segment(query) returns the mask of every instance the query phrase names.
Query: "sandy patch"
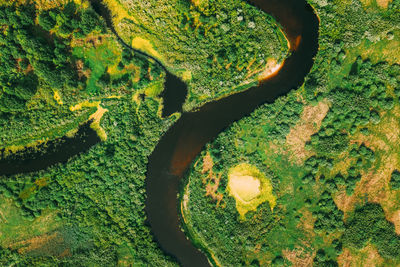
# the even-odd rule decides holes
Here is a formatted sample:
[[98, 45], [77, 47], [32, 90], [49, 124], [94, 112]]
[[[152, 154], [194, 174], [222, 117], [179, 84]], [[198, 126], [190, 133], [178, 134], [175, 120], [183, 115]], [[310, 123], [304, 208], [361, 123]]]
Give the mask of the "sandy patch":
[[257, 197], [260, 193], [260, 180], [251, 176], [241, 176], [233, 175], [231, 176], [230, 176], [228, 185], [230, 189], [230, 191], [235, 197], [236, 198], [240, 198], [243, 202], [248, 202]]
[[378, 5], [379, 6], [386, 9], [387, 8], [389, 4], [392, 0], [376, 0], [376, 1]]
[[241, 218], [244, 219], [244, 215], [249, 211], [254, 211], [262, 202], [268, 201], [272, 211], [276, 204], [276, 196], [272, 192], [272, 186], [270, 180], [254, 166], [246, 163], [243, 163], [229, 169], [227, 190], [230, 196], [236, 199], [236, 208], [239, 213]]
[[324, 119], [329, 109], [328, 102], [325, 100], [320, 102], [315, 106], [306, 106], [303, 111], [301, 115], [300, 120], [290, 131], [286, 138], [286, 143], [292, 155], [291, 158], [298, 163], [302, 163], [312, 152], [310, 152], [305, 150], [305, 144], [310, 140], [312, 135], [318, 131], [321, 125], [322, 120]]
[[278, 73], [281, 68], [282, 68], [283, 64], [284, 63], [279, 63], [275, 60], [277, 59], [269, 59], [266, 64], [264, 68], [260, 74], [258, 76], [258, 81], [262, 81], [265, 80]]

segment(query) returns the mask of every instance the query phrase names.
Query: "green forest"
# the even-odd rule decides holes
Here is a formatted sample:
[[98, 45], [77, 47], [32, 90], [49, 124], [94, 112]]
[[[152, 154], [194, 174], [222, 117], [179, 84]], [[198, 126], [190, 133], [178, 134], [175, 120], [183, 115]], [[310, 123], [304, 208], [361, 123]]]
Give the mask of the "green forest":
[[[66, 164], [58, 164], [38, 172], [0, 177], [0, 262], [2, 266], [133, 266], [177, 266], [177, 261], [162, 251], [154, 239], [146, 220], [144, 208], [145, 196], [145, 182], [148, 158], [164, 132], [180, 117], [177, 113], [165, 118], [161, 118], [162, 100], [159, 95], [163, 90], [165, 72], [153, 58], [151, 53], [146, 57], [127, 48], [107, 26], [104, 20], [87, 1], [44, 1], [27, 1], [1, 2], [0, 9], [0, 86], [0, 150], [2, 159], [12, 158], [34, 150], [46, 153], [47, 143], [64, 136], [73, 137], [81, 126], [89, 122], [102, 141], [86, 152], [73, 157]], [[263, 38], [271, 45], [263, 47], [265, 54], [259, 57], [258, 68], [275, 55], [277, 61], [281, 61], [287, 52], [286, 41], [272, 18], [243, 2], [236, 0], [235, 5], [253, 14], [265, 31]], [[223, 80], [229, 83], [244, 83], [243, 77], [236, 80], [225, 67], [228, 63], [226, 58], [219, 62], [208, 59], [211, 68], [218, 68], [227, 75]], [[182, 79], [192, 76], [190, 72], [182, 71], [178, 65], [169, 68]], [[186, 50], [167, 59], [173, 61], [178, 55], [188, 65], [190, 53]], [[203, 49], [217, 49], [212, 42], [203, 41]], [[183, 12], [178, 15], [190, 25], [187, 15]], [[255, 53], [261, 46], [254, 42], [251, 52]], [[160, 31], [156, 38], [164, 39], [160, 34], [167, 35], [170, 31]], [[132, 35], [122, 35], [126, 42]], [[220, 51], [221, 58], [226, 56], [226, 51]], [[242, 24], [240, 31], [245, 32], [246, 27]], [[183, 30], [184, 25], [179, 22], [179, 29]], [[190, 12], [188, 4], [183, 11]], [[252, 38], [256, 38], [257, 32], [252, 32]], [[185, 33], [190, 37], [192, 30]], [[244, 57], [241, 64], [247, 64]], [[253, 84], [258, 80], [253, 77]], [[250, 41], [243, 38], [241, 42]]]
[[[0, 266], [178, 266], [179, 262], [160, 248], [147, 221], [145, 210], [147, 169], [149, 157], [165, 132], [178, 120], [181, 114], [162, 117], [163, 100], [161, 96], [167, 69], [188, 84], [188, 95], [183, 107], [185, 112], [192, 111], [204, 104], [250, 88], [258, 83], [290, 56], [288, 44], [281, 26], [269, 15], [243, 0], [165, 0], [159, 1], [101, 0], [112, 16], [112, 26], [122, 40], [117, 37], [89, 1], [16, 0], [0, 2], [0, 157], [5, 160], [32, 150], [45, 153], [47, 144], [62, 137], [74, 137], [82, 125], [89, 123], [101, 141], [87, 151], [41, 171], [0, 177]], [[400, 32], [400, 2], [396, 0], [307, 0], [320, 19], [318, 55], [303, 85], [272, 103], [263, 105], [222, 132], [202, 150], [186, 174], [178, 197], [181, 202], [182, 229], [191, 241], [208, 256], [213, 266], [395, 266], [400, 264]], [[247, 166], [248, 171], [236, 172], [238, 166]], [[246, 210], [238, 212], [238, 200]], [[252, 181], [253, 188], [242, 181]]]
[[[242, 119], [220, 134], [216, 140], [208, 144], [192, 165], [181, 193], [182, 209], [186, 232], [217, 266], [395, 266], [399, 264], [400, 235], [400, 222], [397, 215], [400, 208], [399, 179], [399, 100], [400, 62], [397, 54], [399, 50], [400, 2], [389, 2], [385, 8], [372, 1], [355, 1], [310, 1], [320, 19], [319, 49], [314, 65], [303, 86], [271, 104], [262, 105], [249, 116]], [[255, 211], [250, 211], [242, 218], [235, 199], [229, 194], [230, 170], [242, 163], [250, 164], [266, 175], [272, 184], [277, 203], [273, 210], [267, 201], [259, 205]]]
[[[246, 89], [256, 84], [259, 77], [265, 69], [269, 60], [280, 64], [287, 55], [288, 45], [284, 35], [272, 17], [244, 1], [219, 0], [195, 1], [166, 0], [160, 1], [120, 0], [106, 0], [105, 2], [114, 12], [114, 25], [116, 30], [125, 41], [140, 49], [146, 51], [157, 50], [160, 55], [153, 53], [154, 57], [161, 61], [167, 68], [176, 73], [187, 82], [189, 95], [184, 105], [184, 110], [190, 110], [214, 99], [223, 97]], [[125, 9], [128, 14], [122, 18], [121, 9]]]

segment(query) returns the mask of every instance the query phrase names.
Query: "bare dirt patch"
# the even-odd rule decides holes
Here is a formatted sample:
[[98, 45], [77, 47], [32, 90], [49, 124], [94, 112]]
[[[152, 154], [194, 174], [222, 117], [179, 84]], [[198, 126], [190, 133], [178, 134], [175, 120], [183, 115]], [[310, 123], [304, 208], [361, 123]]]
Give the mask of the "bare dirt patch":
[[395, 228], [395, 231], [397, 235], [400, 235], [400, 210], [396, 210], [396, 211], [392, 213], [390, 217], [387, 219], [390, 221], [394, 224]]
[[376, 0], [376, 1], [378, 5], [379, 6], [386, 9], [387, 8], [389, 4], [392, 0]]
[[362, 266], [374, 267], [375, 266], [381, 266], [383, 262], [383, 260], [376, 249], [372, 246], [368, 245], [357, 253], [356, 255], [352, 254], [350, 250], [346, 248], [344, 248], [342, 254], [338, 256], [338, 262], [339, 266], [343, 267]]
[[314, 223], [316, 219], [313, 217], [312, 212], [311, 212], [305, 208], [301, 210], [301, 212], [302, 216], [298, 225], [297, 226], [298, 228], [302, 230], [306, 233], [311, 236], [313, 236], [315, 235], [314, 228]]
[[292, 128], [286, 138], [286, 143], [289, 149], [292, 154], [292, 159], [298, 163], [300, 163], [306, 159], [309, 156], [311, 152], [305, 150], [305, 146], [306, 142], [310, 140], [312, 135], [318, 131], [321, 125], [322, 120], [324, 119], [329, 109], [329, 106], [326, 100], [320, 102], [315, 106], [306, 106], [304, 109], [299, 122]]
[[221, 202], [223, 198], [223, 194], [217, 192], [219, 186], [222, 173], [218, 174], [218, 175], [214, 173], [212, 169], [213, 165], [213, 161], [211, 156], [209, 152], [207, 152], [207, 154], [203, 157], [203, 161], [202, 174], [204, 174], [208, 173], [208, 175], [203, 177], [202, 181], [205, 186], [206, 192], [206, 196], [210, 196], [213, 200], [217, 201], [217, 207], [220, 206]]
[[203, 165], [202, 172], [203, 174], [211, 170], [212, 170], [213, 164], [213, 160], [209, 152], [207, 152], [207, 153], [203, 158]]
[[217, 201], [217, 207], [220, 206], [220, 202], [221, 202], [223, 198], [223, 194], [217, 192], [222, 174], [219, 174], [218, 177], [215, 175], [209, 176], [209, 178], [206, 184], [206, 196], [210, 196], [215, 200]]
[[58, 257], [65, 257], [70, 255], [70, 251], [68, 248], [64, 248], [65, 245], [62, 236], [58, 232], [50, 233], [46, 233], [32, 238], [14, 243], [9, 246], [12, 249], [17, 249], [18, 253], [22, 254], [31, 253], [35, 252], [36, 253], [55, 256]]
[[352, 195], [348, 196], [343, 188], [335, 197], [334, 200], [339, 209], [345, 213], [345, 217], [347, 216], [347, 212], [351, 211], [355, 208], [356, 204], [360, 202], [363, 196], [367, 196], [369, 202], [379, 203], [385, 206], [388, 199], [388, 185], [390, 178], [392, 172], [397, 164], [397, 158], [396, 158], [389, 154], [384, 156], [381, 161], [382, 163], [380, 167], [376, 170], [372, 170], [366, 173], [363, 173], [361, 179], [356, 186]]
[[312, 266], [313, 260], [315, 253], [305, 251], [304, 247], [297, 247], [293, 250], [285, 250], [282, 252], [285, 258], [292, 263], [292, 266], [297, 267], [305, 267]]
[[386, 9], [388, 6], [391, 1], [392, 3], [392, 0], [361, 0], [361, 2], [362, 2], [364, 6], [369, 6], [376, 2], [377, 5], [382, 8]]
[[335, 202], [340, 210], [345, 211], [345, 218], [347, 212], [352, 210], [358, 202], [366, 196], [368, 201], [381, 204], [385, 212], [387, 219], [398, 225], [396, 228], [400, 233], [400, 222], [397, 223], [395, 212], [399, 209], [396, 194], [391, 190], [389, 185], [391, 174], [399, 165], [398, 149], [400, 145], [400, 127], [399, 123], [396, 119], [399, 113], [399, 107], [397, 106], [390, 112], [381, 114], [382, 119], [380, 123], [369, 127], [371, 134], [369, 135], [358, 134], [353, 137], [352, 143], [363, 144], [374, 151], [377, 158], [370, 169], [362, 172], [362, 176], [351, 196], [347, 196], [343, 190], [336, 195]]

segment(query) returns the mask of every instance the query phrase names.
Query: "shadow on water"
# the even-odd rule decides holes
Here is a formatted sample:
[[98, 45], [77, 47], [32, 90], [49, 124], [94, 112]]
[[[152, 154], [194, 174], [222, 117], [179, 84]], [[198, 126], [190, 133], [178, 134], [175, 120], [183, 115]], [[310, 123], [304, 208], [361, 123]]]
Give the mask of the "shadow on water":
[[176, 76], [168, 72], [167, 71], [165, 80], [164, 89], [161, 95], [163, 99], [163, 105], [162, 116], [167, 117], [172, 114], [176, 112], [182, 112], [182, 106], [185, 101], [187, 94], [187, 85], [181, 80]]
[[182, 106], [185, 101], [187, 94], [187, 87], [185, 83], [180, 79], [169, 71], [167, 69], [158, 59], [140, 50], [135, 49], [130, 46], [119, 36], [114, 27], [112, 23], [112, 17], [109, 9], [99, 0], [89, 0], [93, 8], [99, 15], [105, 19], [107, 27], [112, 31], [117, 38], [120, 43], [126, 48], [133, 51], [137, 55], [146, 60], [150, 59], [156, 63], [159, 67], [163, 69], [166, 73], [164, 89], [161, 95], [163, 99], [163, 105], [162, 116], [167, 117], [173, 113], [182, 111]]
[[201, 151], [206, 143], [210, 142], [222, 131], [234, 122], [249, 114], [258, 106], [264, 103], [272, 103], [280, 96], [284, 95], [300, 86], [313, 65], [313, 59], [318, 49], [318, 19], [309, 5], [303, 0], [252, 0], [251, 2], [267, 13], [272, 15], [282, 25], [291, 45], [291, 55], [287, 58], [278, 74], [263, 82], [258, 86], [237, 94], [204, 105], [197, 112], [184, 113], [162, 138], [149, 158], [148, 170], [146, 182], [146, 209], [149, 223], [154, 234], [161, 247], [169, 254], [175, 256], [183, 266], [210, 266], [207, 257], [194, 246], [181, 230], [181, 220], [177, 195], [179, 191], [181, 180], [190, 164]]
[[47, 142], [34, 148], [27, 148], [24, 150], [10, 155], [5, 158], [3, 156], [5, 150], [1, 151], [0, 170], [0, 175], [9, 175], [32, 172], [41, 170], [58, 163], [65, 163], [72, 157], [80, 153], [87, 151], [91, 147], [100, 141], [100, 140], [96, 132], [89, 127], [91, 122], [87, 122], [79, 128], [78, 132], [71, 138], [65, 137]]

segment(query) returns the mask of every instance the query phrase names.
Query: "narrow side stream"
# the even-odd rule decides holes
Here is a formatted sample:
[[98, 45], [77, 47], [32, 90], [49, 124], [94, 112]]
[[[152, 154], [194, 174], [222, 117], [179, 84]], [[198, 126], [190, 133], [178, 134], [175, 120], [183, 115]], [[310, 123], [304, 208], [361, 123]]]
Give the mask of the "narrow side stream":
[[[37, 171], [48, 168], [48, 167], [58, 163], [65, 163], [72, 157], [78, 154], [86, 151], [91, 147], [100, 141], [100, 139], [95, 131], [90, 126], [91, 120], [80, 127], [77, 133], [72, 138], [64, 137], [50, 141], [36, 147], [28, 148], [10, 155], [5, 158], [0, 160], [0, 175], [10, 175], [31, 172]], [[1, 157], [4, 151], [1, 152]]]

